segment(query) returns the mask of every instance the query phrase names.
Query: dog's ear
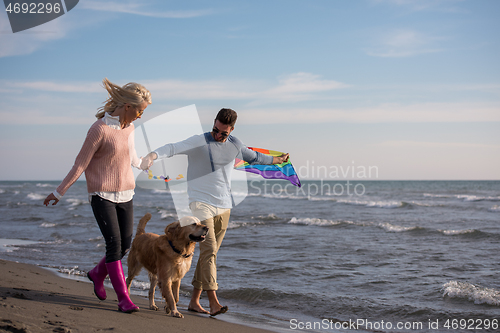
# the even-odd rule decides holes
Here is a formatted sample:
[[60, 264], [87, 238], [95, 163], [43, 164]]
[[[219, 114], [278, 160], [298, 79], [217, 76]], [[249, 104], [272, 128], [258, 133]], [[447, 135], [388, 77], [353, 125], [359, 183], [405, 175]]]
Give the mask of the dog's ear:
[[170, 224], [164, 229], [166, 236], [173, 236], [176, 231], [180, 226], [179, 222], [175, 222]]

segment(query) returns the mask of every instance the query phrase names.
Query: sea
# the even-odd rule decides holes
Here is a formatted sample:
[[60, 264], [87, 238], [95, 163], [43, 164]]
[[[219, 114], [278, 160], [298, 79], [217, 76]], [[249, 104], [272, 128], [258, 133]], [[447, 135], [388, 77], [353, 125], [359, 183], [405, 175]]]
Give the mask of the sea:
[[[301, 189], [283, 181], [259, 180], [247, 181], [232, 191], [241, 201], [232, 211], [229, 226], [217, 259], [220, 303], [229, 307], [229, 311], [216, 319], [282, 332], [500, 332], [500, 181], [359, 181], [333, 180], [303, 181]], [[56, 206], [45, 207], [42, 200], [60, 184], [50, 181], [1, 181], [0, 186], [0, 258], [44, 267], [68, 278], [86, 281], [86, 274], [105, 253], [104, 242], [89, 205], [85, 181], [77, 181]], [[147, 211], [154, 216], [145, 228], [147, 232], [162, 233], [166, 225], [175, 221], [177, 217], [170, 189], [149, 189], [138, 187], [134, 199], [134, 213], [136, 224]], [[179, 307], [185, 310], [189, 301], [194, 266], [182, 280]], [[147, 274], [144, 270], [133, 282], [132, 292], [146, 297], [149, 284]], [[200, 302], [207, 307], [209, 302], [204, 296]], [[193, 266], [199, 256], [196, 250]], [[156, 297], [161, 300], [158, 290]]]

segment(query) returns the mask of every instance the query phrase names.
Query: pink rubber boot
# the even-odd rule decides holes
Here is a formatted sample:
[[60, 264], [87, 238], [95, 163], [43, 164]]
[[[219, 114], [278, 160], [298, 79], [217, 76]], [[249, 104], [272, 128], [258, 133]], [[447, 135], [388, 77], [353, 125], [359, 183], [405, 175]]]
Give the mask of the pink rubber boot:
[[119, 301], [118, 306], [119, 310], [126, 313], [130, 313], [139, 311], [139, 307], [138, 307], [130, 300], [123, 270], [121, 260], [105, 264], [111, 281], [114, 289], [117, 295]]
[[107, 296], [103, 283], [108, 273], [105, 262], [106, 257], [103, 257], [97, 265], [93, 269], [89, 271], [87, 275], [89, 280], [93, 281], [95, 295], [101, 300], [105, 300]]

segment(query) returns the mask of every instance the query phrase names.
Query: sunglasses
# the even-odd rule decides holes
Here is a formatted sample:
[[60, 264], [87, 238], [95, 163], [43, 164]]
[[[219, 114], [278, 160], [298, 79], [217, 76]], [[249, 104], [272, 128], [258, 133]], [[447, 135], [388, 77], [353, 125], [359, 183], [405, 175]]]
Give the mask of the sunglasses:
[[222, 132], [218, 129], [218, 128], [214, 126], [212, 130], [214, 133], [219, 134], [223, 137], [227, 137], [229, 134], [230, 133]]
[[138, 110], [140, 109], [136, 107], [135, 109], [136, 109], [138, 116], [139, 117], [143, 115], [144, 111], [145, 110]]
[[143, 115], [144, 111], [144, 108], [143, 110], [139, 110], [139, 107], [134, 106], [130, 104], [128, 105], [133, 108], [136, 112], [137, 113], [137, 117], [141, 117]]

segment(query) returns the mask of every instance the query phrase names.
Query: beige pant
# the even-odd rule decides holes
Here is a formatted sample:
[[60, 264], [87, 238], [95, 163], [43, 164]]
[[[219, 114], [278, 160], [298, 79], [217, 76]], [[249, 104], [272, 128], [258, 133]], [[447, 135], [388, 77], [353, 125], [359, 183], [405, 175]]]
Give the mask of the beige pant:
[[203, 290], [218, 290], [216, 262], [217, 254], [227, 229], [231, 210], [229, 209], [218, 208], [202, 202], [192, 202], [189, 206], [194, 216], [198, 218], [201, 222], [209, 228], [205, 241], [199, 243], [200, 250], [200, 254], [192, 282], [192, 284], [196, 289]]

